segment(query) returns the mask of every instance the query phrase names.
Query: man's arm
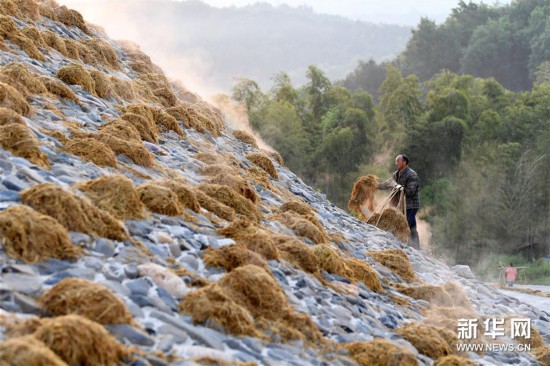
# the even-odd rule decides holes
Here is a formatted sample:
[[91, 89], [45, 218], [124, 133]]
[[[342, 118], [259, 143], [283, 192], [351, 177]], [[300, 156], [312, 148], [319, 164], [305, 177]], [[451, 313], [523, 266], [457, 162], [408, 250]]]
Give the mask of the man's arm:
[[393, 177], [391, 177], [386, 180], [378, 184], [378, 189], [381, 190], [393, 189], [397, 184]]

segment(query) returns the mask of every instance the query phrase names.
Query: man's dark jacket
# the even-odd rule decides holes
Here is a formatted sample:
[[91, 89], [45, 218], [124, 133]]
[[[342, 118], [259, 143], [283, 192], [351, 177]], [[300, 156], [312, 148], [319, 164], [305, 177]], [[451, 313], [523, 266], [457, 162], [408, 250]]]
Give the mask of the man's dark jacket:
[[401, 171], [397, 171], [393, 173], [393, 179], [399, 184], [405, 187], [406, 197], [406, 205], [407, 209], [420, 209], [419, 190], [419, 181], [417, 173], [408, 166]]

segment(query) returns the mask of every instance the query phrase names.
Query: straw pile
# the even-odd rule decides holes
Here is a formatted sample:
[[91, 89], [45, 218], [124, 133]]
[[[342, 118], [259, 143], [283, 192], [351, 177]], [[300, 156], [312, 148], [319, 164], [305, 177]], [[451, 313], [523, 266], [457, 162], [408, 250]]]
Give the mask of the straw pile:
[[467, 296], [464, 292], [460, 284], [450, 281], [444, 285], [444, 289], [451, 297], [455, 306], [460, 307], [464, 309], [471, 310], [472, 308], [470, 301]]
[[356, 342], [345, 344], [344, 346], [348, 351], [353, 359], [361, 366], [417, 366], [418, 362], [415, 355], [404, 347], [383, 339], [376, 339], [369, 342]]
[[104, 143], [93, 138], [88, 138], [75, 138], [71, 139], [64, 144], [63, 150], [95, 164], [99, 166], [106, 166], [116, 168], [116, 157], [113, 151]]
[[58, 51], [61, 55], [66, 56], [68, 55], [68, 51], [66, 45], [68, 44], [60, 37], [56, 33], [49, 30], [45, 30], [41, 32], [41, 37], [46, 46]]
[[141, 219], [145, 217], [144, 212], [144, 206], [140, 199], [138, 192], [135, 189], [131, 180], [121, 175], [103, 176], [94, 180], [77, 183], [74, 187], [86, 194], [96, 206], [110, 213], [117, 218], [121, 220], [134, 219]]
[[281, 155], [276, 151], [266, 150], [261, 150], [275, 160], [280, 166], [284, 166], [284, 161]]
[[139, 132], [141, 139], [153, 143], [158, 143], [159, 132], [157, 127], [152, 120], [149, 120], [137, 114], [131, 113], [124, 113], [120, 118], [126, 121], [131, 125]]
[[116, 137], [128, 141], [141, 141], [140, 133], [138, 131], [134, 126], [125, 120], [121, 119], [116, 119], [101, 127], [100, 135], [105, 136]]
[[260, 199], [257, 193], [255, 188], [251, 185], [243, 178], [237, 175], [227, 174], [219, 174], [209, 179], [209, 183], [229, 186], [231, 188], [235, 191], [239, 193], [244, 197], [248, 199], [253, 203], [258, 203]]
[[234, 137], [238, 140], [242, 142], [250, 145], [255, 148], [259, 148], [258, 147], [256, 140], [253, 135], [243, 130], [235, 130], [231, 132]]
[[257, 334], [254, 325], [254, 318], [247, 309], [233, 300], [231, 295], [227, 293], [217, 284], [211, 284], [187, 295], [184, 301], [180, 303], [180, 310], [185, 314], [191, 315], [195, 324], [200, 324], [208, 322], [210, 326], [215, 328], [222, 327], [228, 332], [237, 335], [245, 335], [256, 336]]
[[250, 264], [258, 266], [267, 269], [268, 267], [266, 260], [258, 254], [250, 250], [244, 244], [237, 244], [233, 245], [225, 246], [219, 249], [208, 248], [204, 253], [202, 258], [205, 264], [209, 266], [220, 267], [224, 268], [227, 272], [239, 267]]
[[55, 9], [55, 13], [57, 17], [57, 20], [68, 26], [74, 26], [80, 28], [84, 32], [89, 34], [89, 31], [81, 14], [75, 10], [69, 9], [65, 6], [62, 6]]
[[112, 88], [109, 80], [106, 74], [100, 71], [91, 69], [89, 73], [91, 77], [94, 82], [94, 90], [95, 94], [101, 98], [110, 98], [112, 92]]
[[415, 299], [419, 299], [427, 301], [433, 305], [441, 306], [446, 307], [451, 307], [455, 305], [453, 298], [447, 293], [443, 287], [435, 285], [431, 285], [409, 286], [411, 287], [396, 285], [399, 291], [404, 294]]
[[246, 155], [246, 158], [269, 174], [273, 179], [278, 179], [278, 174], [273, 163], [269, 157], [262, 153], [250, 153]]
[[194, 103], [196, 104], [182, 102], [182, 103], [177, 110], [172, 108], [170, 109], [170, 113], [183, 122], [188, 128], [192, 128], [201, 133], [208, 132], [217, 137], [220, 136], [224, 126], [223, 121], [219, 113], [215, 112], [205, 103]]
[[46, 366], [66, 366], [68, 365], [42, 342], [31, 336], [25, 336], [6, 340], [0, 342], [0, 364], [5, 365]]
[[115, 339], [103, 326], [84, 317], [77, 315], [67, 315], [54, 318], [32, 319], [18, 326], [17, 333], [24, 335], [29, 335], [42, 342], [69, 365], [93, 366], [98, 365], [116, 365], [129, 355], [128, 350]]
[[26, 35], [21, 32], [13, 20], [8, 16], [0, 15], [0, 37], [8, 40], [12, 43], [18, 46], [30, 57], [41, 61], [45, 60], [44, 56], [38, 49], [35, 44], [33, 40], [28, 38]]
[[364, 283], [368, 287], [372, 290], [377, 292], [383, 289], [379, 278], [377, 273], [372, 268], [368, 263], [355, 258], [346, 258], [345, 261], [345, 265], [351, 270], [352, 276], [351, 275], [352, 280]]
[[[418, 323], [410, 323], [397, 329], [396, 332], [401, 335], [407, 340], [421, 353], [435, 360], [453, 354], [453, 350], [454, 344], [449, 344], [445, 338], [450, 334], [448, 330], [444, 328], [425, 325]], [[456, 338], [454, 334], [450, 336], [451, 340], [453, 335]]]
[[199, 190], [210, 197], [231, 208], [238, 214], [243, 216], [252, 221], [258, 222], [262, 219], [257, 207], [253, 203], [236, 192], [228, 186], [223, 185], [203, 183], [198, 186]]
[[478, 365], [474, 362], [466, 358], [455, 355], [450, 355], [438, 359], [435, 363], [434, 366], [475, 366]]
[[89, 235], [109, 238], [110, 239], [122, 241], [129, 237], [121, 223], [108, 213], [96, 207], [84, 198], [73, 194], [51, 183], [43, 183], [21, 192], [21, 197], [24, 203], [32, 207], [37, 211], [45, 215], [53, 217], [62, 225], [70, 231], [81, 232]]
[[0, 126], [2, 126], [10, 124], [19, 124], [25, 126], [26, 126], [26, 124], [19, 114], [12, 110], [7, 108], [0, 107]]
[[[124, 154], [136, 164], [146, 167], [153, 167], [155, 159], [153, 155], [148, 151], [139, 138], [139, 134], [133, 127], [128, 124], [131, 128], [122, 129], [114, 128], [117, 126], [112, 126], [107, 130], [103, 130], [98, 134], [96, 136], [98, 140], [104, 143], [116, 154]], [[129, 131], [136, 131], [139, 140], [129, 140], [109, 134], [109, 132], [120, 134], [124, 133], [133, 133]]]
[[32, 109], [23, 96], [16, 89], [9, 85], [2, 82], [0, 82], [0, 107], [8, 108], [23, 116], [30, 117], [32, 113]]
[[418, 280], [415, 272], [406, 253], [400, 249], [385, 249], [387, 250], [375, 251], [368, 251], [367, 254], [373, 258], [378, 262], [392, 270], [396, 274], [408, 282], [413, 282]]
[[59, 69], [56, 75], [58, 78], [68, 84], [81, 86], [82, 88], [90, 93], [95, 94], [95, 83], [89, 71], [81, 65], [76, 63], [72, 63]]
[[364, 218], [361, 207], [366, 205], [370, 212], [374, 212], [374, 195], [377, 189], [378, 185], [378, 178], [373, 175], [366, 175], [358, 178], [354, 184], [352, 192], [350, 198], [348, 202], [348, 208], [350, 212], [358, 214], [363, 220]]
[[353, 274], [352, 270], [348, 267], [345, 260], [337, 250], [326, 244], [321, 244], [313, 247], [314, 254], [317, 259], [319, 266], [319, 268], [333, 274], [335, 274], [345, 278], [352, 278]]
[[3, 239], [2, 245], [8, 256], [22, 260], [28, 263], [34, 263], [51, 258], [66, 259], [75, 259], [83, 252], [80, 248], [73, 246], [69, 237], [67, 230], [54, 219], [48, 216], [43, 215], [29, 207], [20, 205], [17, 205], [0, 212], [0, 235]]
[[108, 44], [101, 40], [96, 38], [91, 38], [93, 39], [83, 41], [82, 44], [93, 54], [94, 58], [98, 64], [114, 70], [120, 70], [121, 68], [115, 50]]
[[367, 222], [368, 223], [375, 226], [396, 236], [400, 240], [404, 243], [408, 242], [410, 234], [410, 229], [406, 217], [400, 211], [392, 207], [388, 207], [383, 210], [381, 214], [375, 213], [371, 216]]
[[134, 101], [137, 97], [137, 93], [135, 89], [134, 85], [131, 81], [122, 79], [113, 75], [109, 77], [114, 94], [117, 98], [129, 102]]
[[171, 190], [175, 193], [178, 199], [180, 205], [185, 208], [188, 208], [195, 212], [200, 212], [200, 205], [195, 192], [187, 183], [184, 178], [177, 178], [175, 179], [165, 179], [157, 182], [158, 184]]
[[0, 70], [0, 81], [13, 87], [19, 91], [24, 97], [28, 98], [36, 94], [46, 94], [47, 90], [40, 78], [38, 78], [36, 74], [30, 72], [24, 64], [17, 62], [13, 62], [3, 66]]
[[239, 244], [243, 245], [248, 249], [260, 255], [267, 260], [279, 260], [279, 253], [275, 244], [275, 237], [271, 232], [258, 228], [255, 222], [244, 219], [239, 219], [222, 229], [217, 231], [221, 234], [233, 238]]
[[533, 351], [536, 357], [536, 361], [545, 366], [550, 365], [550, 346], [543, 346], [545, 347], [538, 348]]
[[279, 209], [283, 212], [289, 211], [293, 211], [301, 215], [305, 216], [313, 214], [316, 210], [308, 204], [302, 201], [299, 201], [296, 200], [292, 201], [288, 201], [283, 204]]
[[288, 305], [284, 292], [270, 274], [261, 267], [253, 265], [246, 265], [234, 269], [221, 279], [219, 283], [210, 285], [188, 295], [180, 305], [182, 312], [191, 315], [195, 323], [207, 323], [222, 326], [225, 330], [238, 335], [249, 335], [259, 337], [266, 337], [266, 334], [279, 334], [282, 339], [303, 339], [310, 342], [319, 342], [322, 337], [318, 329], [307, 315], [293, 313]]
[[317, 221], [313, 215], [309, 215], [309, 219], [314, 219], [317, 225], [307, 218], [292, 211], [288, 211], [272, 216], [272, 219], [279, 221], [292, 230], [293, 230], [296, 235], [308, 238], [313, 242], [317, 244], [324, 244], [329, 242], [328, 237], [321, 224]]
[[182, 215], [183, 209], [179, 203], [178, 196], [169, 188], [157, 184], [147, 183], [137, 187], [137, 192], [139, 195], [140, 199], [149, 210], [156, 213], [172, 216]]
[[6, 150], [10, 151], [14, 155], [22, 157], [44, 168], [49, 168], [49, 159], [39, 148], [39, 142], [29, 129], [25, 125], [14, 123], [0, 126], [0, 146]]
[[75, 314], [80, 315], [105, 326], [107, 324], [128, 323], [132, 322], [132, 316], [122, 301], [104, 286], [85, 279], [71, 278], [66, 278], [55, 285], [38, 299], [41, 304], [47, 311], [56, 316]]
[[311, 248], [299, 240], [291, 237], [278, 236], [274, 238], [277, 249], [279, 250], [280, 256], [289, 262], [309, 273], [316, 274], [319, 272], [319, 264], [314, 252]]
[[228, 175], [237, 175], [238, 173], [234, 167], [221, 163], [217, 164], [210, 164], [206, 166], [199, 169], [199, 172], [203, 175], [207, 176]]
[[228, 221], [232, 221], [235, 216], [235, 211], [230, 207], [207, 195], [201, 191], [197, 190], [196, 189], [195, 193], [197, 200], [201, 207], [223, 219]]
[[78, 104], [80, 104], [79, 100], [75, 93], [68, 87], [63, 83], [58, 80], [52, 78], [46, 77], [41, 76], [40, 79], [43, 84], [48, 92], [60, 98], [68, 99], [73, 101]]

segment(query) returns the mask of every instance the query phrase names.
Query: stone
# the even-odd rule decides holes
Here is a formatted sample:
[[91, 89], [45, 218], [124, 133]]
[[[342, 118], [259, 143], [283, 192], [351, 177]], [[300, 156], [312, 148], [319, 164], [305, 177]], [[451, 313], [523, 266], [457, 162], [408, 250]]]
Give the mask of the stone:
[[117, 337], [120, 341], [121, 339], [126, 340], [135, 345], [146, 346], [153, 346], [156, 342], [149, 335], [141, 330], [129, 324], [122, 323], [118, 324], [114, 324], [106, 325], [107, 330]]
[[100, 259], [93, 257], [91, 257], [87, 256], [89, 257], [85, 257], [81, 260], [83, 260], [85, 266], [96, 271], [100, 271], [103, 267], [104, 264], [103, 263]]
[[193, 272], [197, 272], [199, 268], [199, 264], [198, 259], [191, 255], [183, 255], [176, 260], [183, 265], [189, 270]]
[[225, 337], [220, 333], [207, 328], [193, 325], [186, 322], [180, 317], [177, 318], [154, 310], [150, 314], [151, 317], [156, 318], [166, 323], [168, 323], [189, 334], [194, 339], [209, 347], [219, 350], [225, 350], [223, 342]]
[[42, 279], [38, 276], [33, 276], [24, 274], [14, 273], [6, 273], [2, 275], [2, 281], [0, 284], [0, 289], [4, 289], [10, 291], [19, 292], [25, 295], [34, 295], [38, 293], [42, 290]]
[[461, 277], [469, 279], [475, 279], [475, 276], [472, 272], [469, 266], [465, 265], [455, 265], [456, 266], [452, 267], [452, 270], [456, 273]]
[[173, 242], [173, 241], [169, 233], [163, 232], [156, 232], [156, 239], [157, 239], [159, 243], [169, 244]]
[[132, 263], [130, 263], [124, 266], [124, 271], [126, 275], [129, 279], [134, 279], [138, 277], [139, 277], [139, 270], [136, 264]]
[[130, 280], [123, 283], [131, 292], [134, 295], [138, 295], [147, 296], [148, 293], [150, 288], [154, 286], [151, 280], [147, 278], [138, 278], [136, 279]]
[[41, 313], [41, 308], [39, 304], [31, 297], [14, 291], [13, 296], [14, 303], [18, 305], [22, 312], [29, 314], [33, 314], [37, 315]]
[[146, 276], [152, 279], [155, 284], [165, 290], [171, 295], [177, 298], [182, 297], [190, 291], [187, 287], [184, 281], [173, 272], [163, 266], [153, 263], [148, 263], [137, 266], [141, 276]]
[[165, 323], [159, 327], [158, 332], [160, 334], [164, 334], [168, 335], [172, 337], [174, 342], [177, 344], [185, 343], [189, 338], [189, 335], [184, 331], [179, 328], [174, 326], [174, 325], [167, 323]]
[[92, 250], [97, 253], [99, 253], [108, 258], [112, 257], [114, 255], [115, 251], [115, 243], [111, 240], [103, 238], [100, 238], [96, 240], [95, 245]]

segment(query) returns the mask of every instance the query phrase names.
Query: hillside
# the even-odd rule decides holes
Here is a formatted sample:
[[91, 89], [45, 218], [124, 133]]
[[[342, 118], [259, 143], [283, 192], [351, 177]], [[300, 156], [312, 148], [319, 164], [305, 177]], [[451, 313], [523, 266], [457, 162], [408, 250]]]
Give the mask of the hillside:
[[[230, 131], [219, 111], [165, 75], [136, 44], [111, 41], [100, 28], [85, 22], [79, 13], [49, 1], [38, 3], [31, 0], [0, 0], [0, 263], [2, 271], [0, 286], [0, 363], [11, 365], [356, 365], [449, 365], [549, 363], [550, 313], [518, 301], [473, 278], [467, 267], [452, 268], [402, 243], [397, 238], [347, 214], [305, 184], [287, 168], [278, 153], [259, 149], [253, 137], [242, 131]], [[457, 352], [457, 319], [502, 318], [518, 316], [531, 319], [531, 338], [510, 340], [507, 336], [494, 340], [479, 333], [479, 342], [529, 344], [533, 352]]]
[[265, 88], [273, 75], [284, 70], [289, 73], [296, 83], [303, 83], [305, 70], [312, 63], [324, 68], [331, 78], [341, 78], [362, 59], [372, 58], [379, 61], [393, 57], [403, 50], [410, 35], [410, 28], [392, 25], [379, 25], [333, 16], [314, 13], [311, 8], [282, 6], [274, 7], [267, 4], [258, 4], [242, 7], [215, 8], [198, 1], [171, 1], [125, 0], [121, 1], [65, 1], [68, 5], [80, 11], [92, 22], [104, 26], [109, 34], [120, 39], [129, 39], [136, 42], [171, 74], [195, 80], [198, 88], [228, 92], [237, 77], [243, 77], [257, 80]]

